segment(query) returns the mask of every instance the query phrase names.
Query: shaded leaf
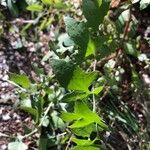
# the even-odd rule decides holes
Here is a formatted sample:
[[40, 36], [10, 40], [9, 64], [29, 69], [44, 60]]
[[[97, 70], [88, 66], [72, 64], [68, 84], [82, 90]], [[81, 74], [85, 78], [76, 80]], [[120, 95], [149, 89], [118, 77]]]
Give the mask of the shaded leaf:
[[64, 60], [53, 60], [52, 63], [52, 67], [56, 76], [56, 77], [62, 87], [63, 86], [64, 88], [68, 88], [67, 87], [72, 77], [73, 72], [74, 68], [74, 64], [71, 62], [67, 62]]
[[92, 38], [90, 36], [88, 43], [86, 51], [85, 57], [87, 57], [91, 55], [95, 55], [96, 48], [96, 44]]
[[93, 123], [98, 123], [96, 124], [100, 125], [101, 128], [107, 128], [107, 127], [100, 117], [94, 112], [93, 112], [88, 108], [87, 104], [81, 101], [77, 101], [76, 103], [75, 101], [74, 112], [75, 113], [62, 113], [61, 117], [67, 122], [72, 122], [73, 120], [73, 123], [68, 127], [73, 128], [81, 128]]
[[10, 12], [13, 17], [18, 17], [19, 13], [18, 9], [15, 2], [12, 0], [7, 0], [7, 4]]
[[126, 53], [135, 57], [139, 56], [138, 55], [137, 49], [136, 48], [135, 43], [128, 43], [130, 42], [126, 43], [125, 42], [124, 46]]
[[83, 12], [84, 15], [88, 22], [88, 24], [89, 26], [95, 28], [93, 29], [97, 29], [100, 23], [102, 23], [103, 20], [105, 15], [107, 14], [109, 6], [108, 2], [100, 0], [82, 0]]
[[87, 28], [85, 23], [83, 22], [78, 22], [74, 19], [69, 17], [65, 17], [64, 19], [66, 27], [66, 30], [69, 35], [74, 42], [76, 44], [80, 47], [79, 52], [79, 53], [78, 57], [83, 58], [85, 57], [87, 46], [89, 39], [89, 32]]
[[48, 5], [49, 5], [53, 4], [53, 0], [41, 0], [43, 4]]
[[30, 114], [33, 115], [37, 123], [38, 121], [38, 111], [35, 109], [34, 108], [21, 106], [20, 109], [21, 109]]

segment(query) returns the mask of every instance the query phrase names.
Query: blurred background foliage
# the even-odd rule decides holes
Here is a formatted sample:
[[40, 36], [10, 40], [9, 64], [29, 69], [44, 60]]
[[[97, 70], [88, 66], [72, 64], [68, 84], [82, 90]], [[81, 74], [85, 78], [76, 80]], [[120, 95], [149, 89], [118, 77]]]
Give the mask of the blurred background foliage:
[[[69, 105], [66, 102], [79, 99], [83, 99], [87, 97], [89, 104], [89, 108], [92, 108], [93, 102], [93, 95], [88, 94], [84, 91], [74, 91], [74, 93], [68, 96], [69, 90], [74, 90], [74, 86], [70, 85], [71, 88], [66, 90], [71, 73], [71, 68], [78, 64], [83, 70], [77, 68], [77, 73], [85, 77], [87, 82], [86, 73], [89, 71], [96, 71], [98, 75], [97, 79], [93, 77], [88, 87], [91, 92], [94, 84], [95, 89], [96, 111], [103, 119], [108, 126], [109, 130], [101, 132], [100, 128], [94, 131], [92, 126], [82, 129], [73, 131], [79, 139], [85, 140], [87, 138], [80, 138], [85, 134], [84, 130], [88, 131], [91, 127], [91, 143], [86, 143], [90, 150], [94, 149], [93, 144], [101, 146], [101, 149], [120, 150], [150, 150], [150, 131], [149, 125], [150, 121], [149, 117], [150, 104], [149, 100], [150, 92], [150, 80], [149, 76], [150, 72], [150, 43], [149, 39], [150, 33], [150, 2], [142, 0], [130, 1], [112, 1], [108, 3], [104, 0], [102, 4], [97, 3], [98, 7], [89, 6], [86, 1], [74, 0], [73, 1], [65, 0], [0, 0], [0, 48], [8, 57], [10, 67], [9, 72], [10, 81], [16, 88], [16, 93], [20, 101], [16, 105], [16, 107], [32, 115], [34, 120], [35, 129], [26, 129], [24, 139], [38, 131], [39, 135], [39, 141], [35, 144], [39, 145], [39, 150], [54, 149], [69, 149], [77, 143], [79, 149], [83, 148], [80, 143], [85, 142], [72, 139], [72, 129], [68, 128], [65, 122], [67, 120], [64, 116], [60, 118], [60, 112], [65, 111], [70, 112], [77, 108], [72, 105], [72, 101]], [[17, 141], [9, 143], [9, 150], [19, 144], [22, 149], [27, 149], [22, 140], [17, 137]], [[99, 137], [100, 141], [96, 141], [95, 137]], [[81, 78], [77, 80], [81, 83]], [[53, 61], [57, 59], [62, 61]], [[93, 13], [88, 12], [93, 11]]]

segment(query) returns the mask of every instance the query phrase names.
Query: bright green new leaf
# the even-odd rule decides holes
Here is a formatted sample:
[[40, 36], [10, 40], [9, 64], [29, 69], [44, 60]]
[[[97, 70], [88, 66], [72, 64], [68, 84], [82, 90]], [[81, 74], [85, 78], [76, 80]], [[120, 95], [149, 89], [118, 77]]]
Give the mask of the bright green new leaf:
[[74, 138], [72, 138], [72, 141], [78, 145], [85, 145], [86, 146], [94, 144], [95, 140], [91, 141], [92, 140], [86, 140]]
[[89, 87], [96, 78], [97, 76], [97, 72], [95, 72], [85, 73], [80, 67], [76, 67], [74, 71], [71, 79], [67, 87], [68, 89], [72, 90], [76, 90], [83, 91], [89, 93], [89, 89], [88, 89]]
[[92, 93], [98, 95], [103, 89], [105, 87], [101, 86], [96, 88], [90, 93]]
[[29, 78], [25, 75], [23, 74], [19, 74], [21, 75], [14, 73], [10, 73], [10, 80], [21, 86], [26, 89], [28, 89], [29, 88], [31, 83], [30, 82]]
[[73, 128], [72, 131], [75, 135], [85, 137], [90, 137], [91, 133], [94, 131], [96, 131], [96, 126], [94, 124], [90, 124], [81, 128]]
[[63, 97], [62, 101], [65, 102], [69, 102], [73, 101], [82, 100], [88, 97], [89, 94], [85, 92], [81, 91], [74, 91], [72, 92], [67, 94]]
[[70, 150], [100, 150], [100, 148], [93, 146], [83, 146], [79, 145], [81, 146], [76, 146]]
[[87, 104], [81, 101], [77, 101], [76, 103], [75, 101], [74, 112], [75, 113], [62, 113], [61, 117], [67, 122], [70, 122], [75, 121], [68, 127], [73, 128], [81, 128], [93, 123], [96, 123], [101, 126], [100, 127], [104, 129], [104, 128], [108, 128], [107, 127], [100, 117], [94, 112], [93, 112], [88, 108]]
[[42, 137], [41, 135], [39, 142], [39, 150], [47, 150], [47, 146], [48, 138]]
[[93, 39], [92, 40], [90, 36], [89, 41], [87, 47], [87, 48], [86, 52], [85, 57], [87, 57], [91, 55], [95, 55], [96, 48], [96, 44]]
[[43, 4], [48, 5], [49, 5], [53, 4], [53, 0], [41, 0]]
[[64, 121], [69, 122], [73, 122], [71, 121], [77, 120], [81, 118], [81, 116], [75, 113], [62, 112], [61, 117]]
[[102, 118], [99, 117], [96, 113], [91, 111], [88, 107], [87, 104], [81, 101], [77, 101], [75, 104], [74, 111], [76, 113], [83, 117], [86, 122], [88, 123], [88, 121], [90, 125], [90, 123], [94, 123], [94, 122], [98, 124], [103, 128], [107, 128], [107, 126], [103, 123]]
[[15, 141], [17, 142], [12, 142], [8, 144], [8, 150], [27, 150], [28, 148], [28, 146], [22, 142], [20, 141]]
[[43, 6], [38, 4], [31, 4], [33, 5], [29, 5], [26, 9], [30, 11], [34, 11], [41, 12], [43, 10]]
[[83, 118], [83, 119], [78, 120], [73, 123], [73, 124], [68, 127], [73, 128], [81, 128], [86, 126], [92, 123], [93, 123], [95, 122], [91, 121], [88, 119]]

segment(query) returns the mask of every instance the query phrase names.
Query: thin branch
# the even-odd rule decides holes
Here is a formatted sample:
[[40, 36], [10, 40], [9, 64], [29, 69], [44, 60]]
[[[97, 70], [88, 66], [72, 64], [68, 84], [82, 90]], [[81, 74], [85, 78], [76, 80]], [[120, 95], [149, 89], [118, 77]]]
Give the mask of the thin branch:
[[[96, 110], [96, 105], [95, 94], [92, 95], [93, 99], [93, 112], [97, 111]], [[97, 70], [96, 69], [97, 60], [95, 58], [93, 65], [93, 71]], [[94, 90], [94, 86], [93, 85], [92, 90]]]
[[73, 135], [71, 135], [68, 142], [67, 141], [67, 145], [65, 149], [65, 150], [69, 150], [69, 146], [70, 146]]

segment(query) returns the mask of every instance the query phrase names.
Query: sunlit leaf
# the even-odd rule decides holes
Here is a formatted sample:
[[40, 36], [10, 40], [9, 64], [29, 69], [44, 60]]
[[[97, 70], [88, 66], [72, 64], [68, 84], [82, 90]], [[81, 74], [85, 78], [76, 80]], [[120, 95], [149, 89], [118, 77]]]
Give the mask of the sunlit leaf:
[[87, 145], [85, 146], [92, 145], [95, 141], [96, 140], [90, 141], [92, 140], [86, 140], [74, 138], [72, 138], [72, 141], [78, 145]]
[[16, 141], [18, 142], [12, 142], [8, 144], [8, 150], [27, 150], [28, 148], [28, 146], [22, 142], [20, 141]]
[[64, 96], [62, 100], [62, 101], [67, 102], [75, 101], [79, 100], [83, 100], [85, 98], [89, 95], [88, 93], [81, 91], [75, 91], [70, 93], [69, 93]]
[[93, 39], [89, 38], [89, 39], [86, 52], [85, 57], [87, 57], [91, 55], [95, 55], [96, 48], [96, 44]]
[[65, 17], [64, 19], [66, 27], [66, 30], [69, 35], [74, 42], [74, 43], [80, 47], [79, 52], [79, 53], [78, 57], [83, 58], [85, 57], [87, 46], [89, 39], [89, 32], [87, 28], [85, 23], [83, 22], [79, 22], [74, 19], [69, 17]]
[[75, 147], [70, 150], [100, 150], [100, 148], [92, 146], [75, 146]]
[[92, 93], [97, 95], [103, 90], [103, 86], [102, 86], [95, 88], [92, 92]]
[[43, 4], [48, 5], [49, 5], [53, 4], [53, 0], [41, 0]]
[[73, 73], [72, 78], [71, 78], [69, 83], [67, 87], [69, 88], [67, 89], [73, 90], [77, 90], [84, 91], [88, 93], [89, 91], [88, 87], [89, 89], [89, 87], [96, 78], [97, 76], [97, 72], [92, 72], [88, 73], [84, 72], [81, 68], [77, 67], [76, 67]]
[[95, 131], [96, 131], [96, 126], [94, 124], [90, 124], [81, 128], [75, 128], [71, 129], [73, 133], [77, 135], [78, 136], [86, 137], [90, 137], [91, 133]]
[[41, 12], [43, 9], [42, 5], [36, 4], [31, 4], [33, 5], [29, 5], [26, 9], [30, 11], [34, 11]]
[[22, 74], [10, 73], [10, 80], [14, 82], [19, 85], [20, 85], [24, 88], [28, 89], [30, 87], [30, 83], [31, 84], [29, 79], [26, 75]]
[[92, 123], [97, 123], [102, 128], [107, 128], [107, 127], [103, 121], [102, 118], [99, 117], [96, 113], [91, 111], [88, 107], [86, 103], [81, 101], [77, 101], [76, 103], [75, 101], [74, 112], [75, 113], [65, 113], [67, 112], [62, 113], [61, 117], [67, 122], [72, 122], [73, 120], [73, 123], [68, 127], [73, 128], [81, 128], [86, 126]]

